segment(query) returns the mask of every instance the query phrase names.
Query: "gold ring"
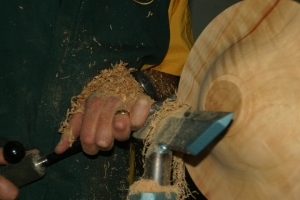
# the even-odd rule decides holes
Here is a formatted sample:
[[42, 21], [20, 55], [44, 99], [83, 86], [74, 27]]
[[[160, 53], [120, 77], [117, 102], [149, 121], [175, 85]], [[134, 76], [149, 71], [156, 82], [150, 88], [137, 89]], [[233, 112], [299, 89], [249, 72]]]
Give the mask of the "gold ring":
[[124, 115], [128, 115], [126, 116], [130, 117], [130, 112], [126, 111], [128, 110], [124, 110], [120, 109], [122, 110], [117, 110], [115, 113], [115, 115], [121, 114]]

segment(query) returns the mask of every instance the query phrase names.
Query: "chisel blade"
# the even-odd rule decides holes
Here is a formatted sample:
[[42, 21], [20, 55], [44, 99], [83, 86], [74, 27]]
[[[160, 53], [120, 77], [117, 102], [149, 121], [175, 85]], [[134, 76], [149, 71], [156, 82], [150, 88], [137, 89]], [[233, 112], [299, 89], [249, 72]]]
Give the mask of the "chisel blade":
[[[188, 154], [197, 155], [219, 135], [226, 129], [232, 120], [234, 114], [230, 112], [216, 112], [206, 111], [184, 110], [180, 110], [164, 118], [156, 125], [155, 134], [152, 143], [162, 144], [166, 145], [170, 149]], [[149, 130], [153, 116], [150, 116], [145, 124], [143, 128], [137, 131], [132, 136], [139, 139], [145, 139], [146, 135]]]

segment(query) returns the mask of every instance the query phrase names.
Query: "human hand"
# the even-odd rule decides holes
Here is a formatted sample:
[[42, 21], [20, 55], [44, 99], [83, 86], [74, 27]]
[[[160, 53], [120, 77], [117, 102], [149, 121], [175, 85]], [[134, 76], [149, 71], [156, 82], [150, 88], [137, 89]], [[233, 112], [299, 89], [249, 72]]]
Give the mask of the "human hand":
[[[121, 141], [127, 140], [130, 136], [131, 131], [137, 130], [142, 127], [148, 117], [152, 102], [150, 98], [146, 96], [139, 97], [136, 101], [123, 103], [121, 98], [115, 96], [103, 98], [95, 96], [91, 96], [83, 105], [84, 107], [84, 114], [81, 113], [77, 113], [72, 116], [69, 122], [72, 130], [72, 134], [74, 138], [80, 137], [82, 145], [83, 151], [88, 154], [93, 155], [97, 154], [99, 150], [103, 151], [110, 150], [114, 144], [114, 139]], [[59, 154], [68, 149], [70, 145], [68, 135], [63, 134], [60, 141], [54, 151]], [[124, 110], [129, 112], [122, 112], [124, 113], [115, 114], [119, 110]]]
[[[0, 199], [16, 199], [18, 197], [19, 193], [19, 189], [12, 183], [8, 180], [2, 176], [0, 176]], [[6, 165], [7, 163], [4, 158], [3, 155], [3, 148], [0, 148], [0, 165]]]
[[[14, 199], [18, 198], [19, 194], [19, 189], [12, 183], [4, 177], [2, 176], [0, 176], [0, 199]], [[4, 148], [0, 147], [0, 165], [4, 165], [8, 164], [4, 158], [3, 153], [3, 149]], [[26, 155], [33, 153], [35, 154], [39, 154], [39, 150], [35, 149], [27, 151], [26, 150]]]

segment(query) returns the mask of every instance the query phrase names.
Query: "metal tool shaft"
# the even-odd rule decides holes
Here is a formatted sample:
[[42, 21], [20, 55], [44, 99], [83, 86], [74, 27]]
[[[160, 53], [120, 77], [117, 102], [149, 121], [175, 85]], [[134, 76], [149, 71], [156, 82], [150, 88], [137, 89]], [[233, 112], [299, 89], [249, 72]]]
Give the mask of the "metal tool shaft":
[[165, 145], [159, 144], [152, 144], [147, 151], [147, 154], [145, 160], [145, 165], [143, 178], [152, 180], [162, 186], [166, 186], [170, 185], [171, 168], [172, 158], [172, 153]]

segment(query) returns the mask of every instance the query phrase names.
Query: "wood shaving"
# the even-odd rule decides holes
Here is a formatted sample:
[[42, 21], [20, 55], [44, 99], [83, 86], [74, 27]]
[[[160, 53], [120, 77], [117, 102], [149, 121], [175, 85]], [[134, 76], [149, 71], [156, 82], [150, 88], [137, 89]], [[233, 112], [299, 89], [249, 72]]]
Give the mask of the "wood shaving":
[[[144, 148], [142, 154], [145, 155], [147, 150], [151, 144], [153, 140], [153, 138], [157, 137], [156, 134], [157, 133], [156, 128], [160, 122], [162, 118], [166, 117], [167, 116], [180, 110], [186, 110], [191, 109], [191, 107], [177, 100], [176, 101], [166, 100], [160, 110], [154, 113], [153, 119], [149, 127], [148, 128], [148, 132], [145, 140], [144, 141]], [[187, 183], [185, 179], [185, 164], [180, 153], [175, 154], [177, 155], [173, 155], [172, 162], [172, 168], [173, 172], [172, 177], [172, 185], [167, 187], [173, 188], [171, 189], [174, 190], [177, 195], [178, 199], [183, 200], [190, 196], [194, 197], [193, 196], [192, 193], [188, 187]]]
[[176, 193], [176, 189], [174, 187], [166, 186], [162, 186], [155, 182], [151, 180], [146, 179], [142, 179], [140, 180], [135, 182], [130, 188], [129, 192], [129, 196], [135, 194], [139, 193], [162, 192], [170, 193], [172, 192]]
[[149, 11], [147, 16], [145, 17], [148, 18], [154, 14], [150, 11]]
[[146, 155], [146, 152], [153, 140], [156, 136], [157, 131], [156, 130], [157, 125], [160, 123], [161, 119], [167, 116], [180, 110], [181, 109], [187, 110], [189, 108], [187, 105], [180, 102], [176, 100], [176, 101], [169, 100], [167, 99], [163, 104], [163, 105], [160, 110], [154, 113], [153, 115], [153, 119], [151, 122], [151, 123], [148, 128], [148, 132], [145, 140], [144, 143], [143, 155]]
[[63, 134], [65, 134], [68, 138], [71, 146], [75, 139], [72, 134], [72, 130], [69, 124], [69, 121], [72, 115], [79, 112], [84, 114], [84, 109], [82, 105], [88, 98], [92, 98], [96, 97], [107, 98], [113, 96], [120, 97], [123, 103], [134, 101], [141, 96], [145, 96], [143, 89], [137, 81], [131, 76], [131, 72], [136, 69], [127, 69], [126, 67], [127, 63], [121, 62], [112, 67], [112, 69], [107, 69], [103, 70], [97, 75], [84, 87], [82, 92], [78, 95], [71, 98], [71, 108], [67, 110], [66, 116], [65, 120], [61, 122], [60, 127], [58, 131]]

